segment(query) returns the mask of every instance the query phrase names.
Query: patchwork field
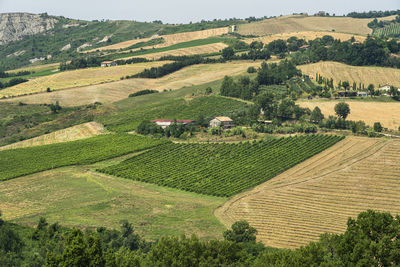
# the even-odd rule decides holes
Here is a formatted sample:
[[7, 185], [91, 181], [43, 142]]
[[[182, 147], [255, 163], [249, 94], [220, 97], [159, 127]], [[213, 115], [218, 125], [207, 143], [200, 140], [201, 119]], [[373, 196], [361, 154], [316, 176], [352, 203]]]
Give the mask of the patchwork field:
[[256, 35], [261, 36], [271, 34], [311, 31], [322, 31], [346, 33], [352, 34], [367, 35], [372, 33], [372, 30], [366, 25], [373, 19], [358, 19], [347, 17], [319, 17], [309, 16], [311, 17], [303, 16], [284, 16], [280, 17], [274, 18], [252, 23], [238, 25], [238, 33], [245, 35]]
[[155, 60], [165, 56], [184, 56], [197, 55], [213, 53], [219, 52], [227, 46], [229, 46], [223, 43], [213, 43], [215, 44], [211, 44], [205, 45], [192, 47], [177, 49], [163, 52], [153, 53], [144, 55], [140, 55], [126, 58], [123, 59], [134, 58], [136, 57], [141, 58], [145, 58], [151, 60]]
[[347, 65], [342, 63], [326, 61], [312, 64], [298, 66], [302, 71], [303, 73], [315, 78], [317, 72], [321, 75], [326, 78], [334, 78], [334, 84], [336, 84], [340, 81], [349, 81], [351, 85], [353, 82], [360, 83], [364, 83], [366, 88], [370, 83], [375, 85], [375, 87], [382, 86], [388, 83], [394, 86], [400, 87], [400, 69], [389, 68], [379, 67], [360, 67]]
[[254, 41], [260, 41], [266, 44], [279, 39], [286, 40], [294, 36], [300, 39], [304, 39], [308, 41], [313, 40], [317, 38], [321, 38], [326, 35], [331, 35], [334, 39], [338, 39], [342, 41], [346, 41], [354, 37], [356, 41], [362, 42], [367, 38], [363, 36], [344, 33], [317, 31], [302, 31], [304, 32], [300, 32], [284, 33], [274, 34], [257, 38], [248, 39], [244, 40], [245, 42], [249, 44]]
[[227, 225], [239, 220], [245, 219], [258, 230], [258, 239], [268, 246], [283, 248], [295, 248], [317, 240], [320, 234], [327, 232], [334, 233], [341, 233], [345, 231], [348, 217], [357, 217], [359, 212], [371, 209], [382, 211], [388, 211], [394, 214], [400, 214], [400, 169], [398, 165], [398, 160], [400, 156], [400, 141], [354, 137], [349, 137], [331, 148], [304, 162], [248, 192], [238, 195], [216, 211], [216, 215]]
[[241, 74], [246, 72], [247, 68], [250, 66], [260, 67], [261, 61], [243, 61], [239, 62], [232, 62], [216, 64], [203, 64], [190, 66], [166, 76], [158, 79], [132, 79], [103, 84], [100, 84], [46, 93], [19, 97], [0, 100], [10, 102], [22, 102], [31, 104], [48, 103], [54, 103], [59, 100], [61, 106], [75, 106], [91, 104], [97, 101], [103, 103], [109, 103], [118, 101], [128, 97], [132, 93], [145, 89], [152, 89], [161, 91], [166, 90], [175, 90], [187, 86], [199, 85], [222, 79], [226, 75], [232, 76]]
[[168, 62], [162, 62], [142, 63], [105, 68], [100, 68], [102, 67], [67, 71], [48, 76], [36, 78], [29, 81], [0, 91], [0, 97], [6, 97], [17, 96], [35, 93], [44, 92], [49, 88], [52, 90], [58, 90], [77, 87], [106, 83], [119, 80], [123, 76], [135, 74], [140, 72], [146, 68], [147, 68], [160, 66]]
[[[188, 235], [195, 234], [203, 239], [222, 238], [221, 233], [226, 229], [213, 214], [214, 209], [226, 202], [225, 198], [210, 197], [159, 186], [147, 184], [125, 179], [108, 176], [90, 171], [90, 167], [81, 166], [77, 167], [67, 167], [44, 172], [0, 183], [0, 209], [2, 213], [2, 218], [17, 223], [26, 224], [32, 226], [36, 225], [40, 217], [45, 217], [49, 223], [58, 222], [63, 225], [72, 227], [87, 228], [103, 226], [119, 230], [121, 221], [125, 219], [132, 223], [135, 231], [148, 240], [157, 240], [163, 236], [170, 235], [178, 236], [184, 234]], [[105, 166], [103, 162], [96, 166]]]
[[91, 137], [99, 135], [105, 133], [106, 131], [102, 125], [98, 123], [94, 122], [90, 122], [85, 124], [77, 125], [72, 127], [57, 131], [44, 135], [34, 138], [11, 144], [6, 146], [0, 147], [0, 151], [4, 150], [37, 146], [45, 145], [64, 142], [70, 141], [74, 141]]
[[[180, 33], [168, 35], [155, 36], [151, 38], [136, 39], [115, 44], [98, 48], [90, 50], [84, 52], [91, 52], [99, 50], [99, 51], [110, 50], [114, 50], [123, 49], [131, 46], [141, 42], [146, 42], [152, 39], [157, 38], [163, 38], [165, 42], [157, 45], [151, 46], [156, 48], [160, 47], [164, 47], [184, 42], [200, 39], [204, 39], [215, 36], [226, 34], [230, 31], [228, 27], [222, 27], [224, 28], [219, 28], [200, 31]], [[146, 46], [142, 48], [147, 48]]]
[[[350, 107], [350, 113], [347, 118], [350, 120], [354, 120], [356, 121], [361, 120], [365, 121], [367, 125], [373, 126], [374, 122], [380, 122], [384, 127], [397, 130], [400, 125], [400, 103], [394, 102], [387, 103], [383, 102], [373, 102], [351, 101], [346, 101]], [[298, 104], [303, 107], [307, 107], [312, 109], [317, 106], [321, 109], [322, 113], [327, 117], [330, 115], [335, 115], [334, 106], [340, 101], [299, 101]]]

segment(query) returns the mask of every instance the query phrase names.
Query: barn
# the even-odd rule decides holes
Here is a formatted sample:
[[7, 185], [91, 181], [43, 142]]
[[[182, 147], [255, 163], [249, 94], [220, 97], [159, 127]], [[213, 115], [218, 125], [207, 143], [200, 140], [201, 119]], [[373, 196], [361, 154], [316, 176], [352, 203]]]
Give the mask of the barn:
[[150, 121], [156, 123], [157, 125], [163, 127], [161, 128], [165, 128], [169, 126], [173, 123], [176, 122], [177, 124], [181, 124], [185, 125], [195, 122], [192, 120], [180, 120], [162, 119], [158, 119]]
[[110, 67], [117, 66], [117, 63], [114, 61], [104, 61], [102, 62], [101, 63], [101, 67]]

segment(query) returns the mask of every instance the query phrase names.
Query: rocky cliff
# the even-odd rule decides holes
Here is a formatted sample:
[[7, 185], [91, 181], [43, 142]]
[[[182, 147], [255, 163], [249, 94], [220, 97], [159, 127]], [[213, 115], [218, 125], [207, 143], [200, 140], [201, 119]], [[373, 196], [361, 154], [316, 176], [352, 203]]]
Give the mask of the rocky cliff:
[[58, 20], [54, 18], [43, 15], [24, 13], [4, 13], [0, 15], [0, 45], [21, 39], [23, 36], [36, 34], [48, 31], [54, 28]]

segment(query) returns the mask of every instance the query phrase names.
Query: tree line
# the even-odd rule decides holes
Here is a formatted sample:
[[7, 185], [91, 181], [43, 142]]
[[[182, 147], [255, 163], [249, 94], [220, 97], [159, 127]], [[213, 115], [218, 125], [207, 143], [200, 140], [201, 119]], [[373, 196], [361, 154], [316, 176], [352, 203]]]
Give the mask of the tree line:
[[166, 236], [154, 242], [147, 241], [137, 234], [129, 222], [123, 220], [120, 230], [110, 229], [100, 227], [94, 230], [85, 230], [66, 228], [57, 223], [49, 224], [44, 218], [40, 219], [36, 227], [32, 228], [12, 224], [0, 219], [0, 263], [4, 266], [99, 266], [189, 266], [302, 266], [394, 266], [400, 264], [400, 216], [393, 217], [390, 213], [368, 210], [359, 214], [357, 218], [348, 218], [346, 231], [341, 234], [321, 234], [319, 241], [310, 243], [294, 250], [266, 247], [260, 242], [256, 241], [257, 230], [244, 220], [234, 223], [230, 229], [223, 232], [221, 239], [217, 240], [204, 241], [195, 236], [187, 237]]

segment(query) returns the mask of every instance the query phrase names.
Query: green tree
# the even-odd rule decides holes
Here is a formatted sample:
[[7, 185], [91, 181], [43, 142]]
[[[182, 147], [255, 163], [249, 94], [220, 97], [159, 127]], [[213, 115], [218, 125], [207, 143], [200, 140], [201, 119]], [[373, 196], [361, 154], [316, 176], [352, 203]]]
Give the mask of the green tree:
[[222, 52], [222, 57], [227, 60], [230, 60], [234, 55], [235, 54], [233, 48], [231, 47], [227, 47], [223, 49]]
[[350, 113], [350, 108], [348, 104], [344, 102], [339, 102], [341, 103], [336, 104], [334, 108], [335, 112], [339, 118], [341, 118], [346, 119], [347, 117]]
[[383, 128], [380, 122], [375, 122], [373, 126], [374, 131], [378, 132], [382, 132]]
[[319, 106], [315, 107], [311, 113], [310, 120], [310, 122], [316, 123], [320, 123], [324, 118], [324, 116], [321, 111], [319, 107], [317, 107]]
[[238, 243], [250, 242], [254, 242], [256, 241], [256, 237], [257, 231], [254, 227], [250, 226], [248, 222], [243, 220], [241, 221], [236, 222], [231, 226], [231, 230], [228, 230], [223, 233], [224, 239], [230, 241]]

